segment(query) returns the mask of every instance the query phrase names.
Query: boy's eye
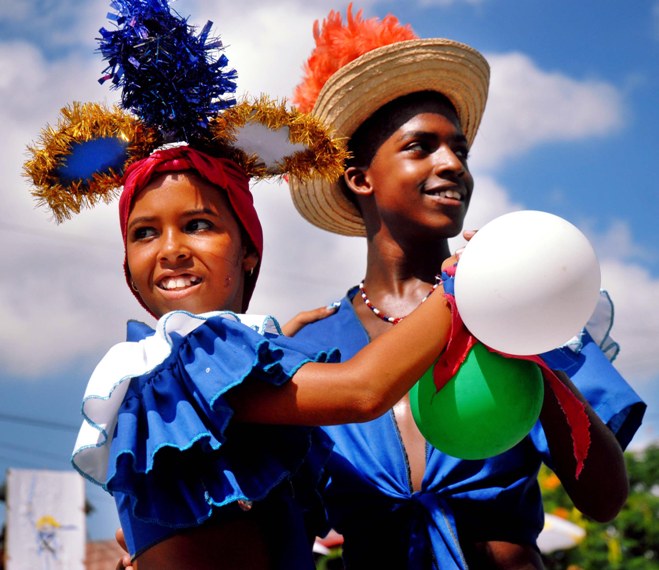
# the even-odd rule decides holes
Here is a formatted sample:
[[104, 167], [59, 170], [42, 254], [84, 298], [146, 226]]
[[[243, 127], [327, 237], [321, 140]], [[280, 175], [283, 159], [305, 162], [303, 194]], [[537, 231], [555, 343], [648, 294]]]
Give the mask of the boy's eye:
[[213, 223], [207, 220], [203, 219], [195, 219], [188, 222], [185, 227], [186, 231], [191, 232], [195, 232], [209, 230], [213, 228]]
[[406, 145], [405, 149], [409, 151], [416, 152], [430, 152], [429, 144], [423, 141], [412, 141]]
[[455, 149], [454, 148], [454, 152], [461, 160], [465, 161], [468, 159], [469, 155], [469, 148], [465, 147], [459, 147]]

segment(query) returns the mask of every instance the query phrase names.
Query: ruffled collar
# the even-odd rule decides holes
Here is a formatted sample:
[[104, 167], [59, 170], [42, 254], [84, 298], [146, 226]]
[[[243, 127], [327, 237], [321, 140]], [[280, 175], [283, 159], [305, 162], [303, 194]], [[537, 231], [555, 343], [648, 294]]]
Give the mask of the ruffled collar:
[[126, 393], [130, 379], [148, 373], [163, 362], [171, 354], [176, 338], [186, 336], [210, 319], [219, 317], [243, 324], [262, 335], [282, 335], [280, 325], [274, 317], [267, 315], [247, 315], [224, 311], [216, 311], [200, 314], [194, 314], [184, 311], [174, 311], [161, 316], [154, 329], [143, 323], [131, 321], [128, 325], [127, 341], [116, 344], [111, 348], [93, 371], [84, 394], [82, 406], [83, 421], [74, 448], [71, 460], [74, 468], [84, 477], [99, 485], [105, 487], [110, 447], [119, 409]]

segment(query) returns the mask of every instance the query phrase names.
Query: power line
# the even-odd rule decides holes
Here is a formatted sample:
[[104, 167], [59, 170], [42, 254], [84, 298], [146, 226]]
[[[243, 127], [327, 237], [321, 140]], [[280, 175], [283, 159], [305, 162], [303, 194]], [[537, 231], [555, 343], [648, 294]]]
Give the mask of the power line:
[[37, 449], [33, 449], [28, 447], [16, 445], [10, 443], [0, 442], [0, 449], [3, 449], [31, 456], [35, 456], [44, 459], [48, 459], [66, 463], [68, 460], [68, 456], [64, 454], [55, 453]]
[[99, 248], [115, 250], [119, 247], [117, 243], [113, 243], [109, 241], [94, 239], [90, 239], [87, 235], [82, 239], [76, 235], [64, 232], [59, 232], [55, 230], [49, 230], [28, 228], [15, 224], [4, 222], [0, 222], [0, 231], [8, 231], [25, 235], [31, 237], [36, 237], [58, 241], [62, 243], [66, 243], [77, 246], [95, 247]]
[[[26, 467], [43, 469], [43, 464], [34, 460], [24, 459], [17, 460], [8, 456], [0, 454], [0, 462], [2, 461], [6, 462], [9, 466], [14, 467], [21, 468]], [[0, 480], [0, 485], [2, 484], [2, 480]]]
[[57, 429], [72, 432], [77, 432], [79, 428], [77, 425], [61, 423], [53, 421], [26, 417], [2, 413], [0, 411], [0, 421], [4, 421], [21, 424], [52, 429]]

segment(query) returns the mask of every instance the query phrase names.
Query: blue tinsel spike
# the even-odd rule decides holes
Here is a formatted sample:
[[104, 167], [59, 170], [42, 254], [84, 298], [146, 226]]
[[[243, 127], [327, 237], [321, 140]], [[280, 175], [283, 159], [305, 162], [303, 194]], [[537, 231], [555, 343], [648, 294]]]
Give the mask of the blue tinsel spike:
[[213, 23], [209, 20], [201, 31], [199, 35], [199, 40], [204, 44], [210, 32]]
[[134, 30], [135, 28], [136, 33], [140, 38], [144, 40], [148, 40], [149, 38], [149, 31], [145, 26], [133, 24]]
[[195, 126], [206, 128], [210, 116], [235, 104], [235, 97], [226, 97], [236, 91], [236, 71], [223, 69], [229, 64], [225, 55], [220, 53], [214, 60], [212, 52], [222, 47], [222, 42], [215, 38], [209, 39], [212, 23], [208, 21], [196, 38], [186, 19], [171, 11], [166, 0], [113, 0], [111, 5], [118, 13], [108, 17], [117, 24], [117, 31], [100, 30], [99, 50], [109, 63], [100, 82], [112, 78], [113, 85], [122, 88], [122, 104], [137, 115], [145, 122], [172, 136], [199, 136], [204, 133], [193, 132]]
[[119, 69], [114, 75], [113, 79], [112, 80], [113, 84], [118, 85], [120, 82], [123, 76], [123, 69]]

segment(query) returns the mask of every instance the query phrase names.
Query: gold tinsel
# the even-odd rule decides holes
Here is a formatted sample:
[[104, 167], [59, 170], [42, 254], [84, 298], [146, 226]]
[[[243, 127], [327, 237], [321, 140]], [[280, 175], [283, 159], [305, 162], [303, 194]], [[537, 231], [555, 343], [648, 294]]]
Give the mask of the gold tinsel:
[[[28, 147], [28, 158], [24, 165], [24, 173], [34, 184], [32, 192], [39, 205], [48, 205], [58, 223], [100, 202], [108, 203], [118, 195], [123, 173], [131, 163], [151, 154], [162, 142], [156, 130], [148, 127], [135, 117], [117, 107], [109, 109], [99, 104], [75, 102], [62, 110], [56, 127], [47, 126], [42, 132], [38, 142]], [[302, 180], [314, 177], [335, 180], [341, 176], [348, 154], [343, 139], [334, 138], [330, 130], [312, 116], [287, 108], [285, 102], [276, 102], [264, 96], [253, 102], [245, 101], [225, 110], [212, 119], [210, 125], [213, 153], [234, 160], [254, 179], [290, 175]], [[110, 170], [96, 173], [89, 179], [63, 180], [58, 171], [66, 165], [75, 145], [103, 138], [121, 138], [127, 142], [127, 159], [120, 171]], [[258, 158], [234, 146], [237, 131], [249, 123], [258, 123], [272, 130], [288, 129], [289, 143], [304, 145], [306, 149], [285, 157], [278, 164], [267, 166]]]
[[[285, 101], [276, 101], [262, 95], [258, 100], [253, 102], [245, 101], [225, 110], [211, 121], [210, 128], [215, 144], [222, 149], [222, 154], [238, 163], [251, 177], [256, 179], [277, 176], [290, 175], [302, 180], [318, 177], [333, 181], [340, 177], [343, 172], [345, 160], [348, 156], [344, 139], [333, 137], [331, 131], [312, 115], [300, 113], [295, 109], [287, 109]], [[267, 167], [257, 157], [231, 145], [236, 141], [236, 132], [250, 122], [260, 124], [274, 131], [284, 128], [289, 129], [289, 143], [305, 145], [306, 149], [285, 157], [275, 165]]]
[[[37, 143], [28, 147], [29, 158], [24, 165], [24, 174], [35, 184], [32, 192], [39, 205], [47, 205], [52, 211], [58, 224], [72, 216], [84, 207], [89, 208], [102, 201], [108, 203], [115, 197], [120, 186], [123, 171], [130, 163], [149, 155], [159, 143], [156, 132], [142, 124], [138, 119], [116, 107], [111, 110], [99, 104], [75, 102], [61, 110], [61, 115], [56, 127], [46, 126]], [[127, 159], [121, 172], [110, 171], [94, 174], [91, 180], [63, 181], [57, 171], [64, 166], [75, 145], [103, 138], [123, 138], [127, 143]]]

